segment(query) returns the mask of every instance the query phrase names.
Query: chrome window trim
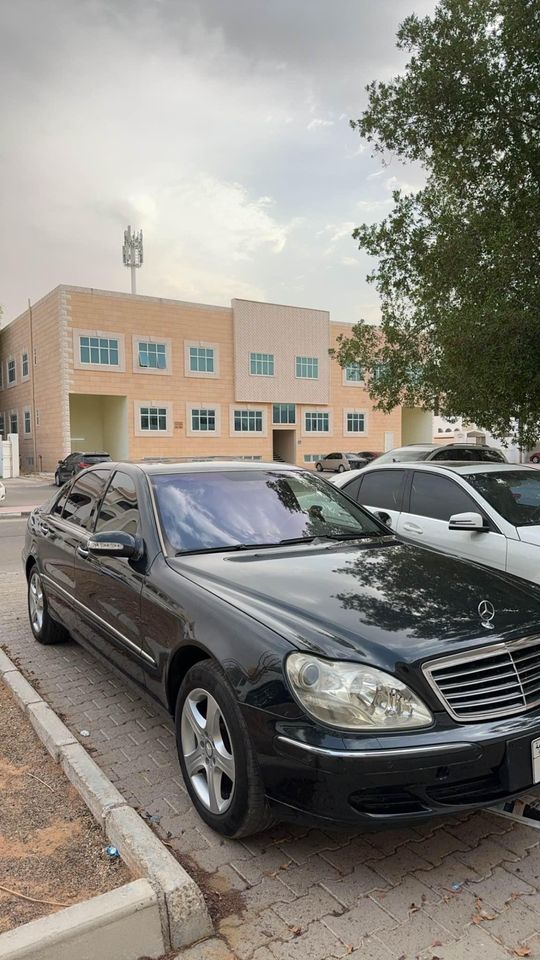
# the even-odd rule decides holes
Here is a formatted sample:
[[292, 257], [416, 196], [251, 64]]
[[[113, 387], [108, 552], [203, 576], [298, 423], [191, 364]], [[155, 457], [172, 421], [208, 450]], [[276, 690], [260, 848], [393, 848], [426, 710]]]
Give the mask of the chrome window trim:
[[156, 666], [156, 661], [140, 647], [80, 601], [48, 576], [44, 574], [41, 574], [42, 579], [53, 589], [64, 595], [67, 599], [97, 622], [104, 627], [125, 645], [154, 666]]
[[[540, 696], [529, 703], [525, 703], [520, 707], [513, 706], [475, 714], [468, 714], [466, 718], [455, 712], [438, 686], [437, 682], [431, 674], [434, 669], [444, 669], [455, 665], [460, 666], [493, 656], [507, 654], [511, 659], [513, 650], [521, 649], [532, 643], [540, 643], [540, 634], [512, 641], [495, 643], [484, 647], [471, 649], [458, 654], [431, 660], [422, 665], [422, 671], [427, 682], [439, 701], [450, 716], [461, 724], [501, 718], [506, 716], [519, 715], [526, 713], [540, 705]], [[520, 677], [512, 659], [512, 665], [516, 673], [516, 686], [523, 691]]]
[[455, 743], [412, 747], [368, 750], [346, 750], [326, 748], [304, 743], [295, 739], [281, 735], [276, 738], [280, 742], [297, 747], [311, 753], [340, 758], [365, 759], [375, 758], [412, 757], [432, 753], [447, 753], [455, 750], [462, 751], [468, 750], [475, 744], [467, 743]]

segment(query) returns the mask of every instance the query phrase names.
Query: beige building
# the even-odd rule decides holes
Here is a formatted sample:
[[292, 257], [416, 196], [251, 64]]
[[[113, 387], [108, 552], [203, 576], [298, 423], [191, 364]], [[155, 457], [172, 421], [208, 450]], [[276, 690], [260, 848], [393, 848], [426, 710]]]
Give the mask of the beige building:
[[60, 285], [0, 331], [0, 435], [18, 432], [22, 471], [53, 470], [58, 460], [71, 452], [107, 451], [114, 458], [225, 456], [284, 460], [304, 465], [331, 451], [385, 450], [404, 442], [431, 438], [431, 417], [418, 411], [397, 409], [387, 416], [372, 409], [362, 372], [356, 364], [344, 370], [327, 354], [339, 334], [351, 330], [348, 324], [332, 323], [326, 311], [233, 299], [229, 308]]

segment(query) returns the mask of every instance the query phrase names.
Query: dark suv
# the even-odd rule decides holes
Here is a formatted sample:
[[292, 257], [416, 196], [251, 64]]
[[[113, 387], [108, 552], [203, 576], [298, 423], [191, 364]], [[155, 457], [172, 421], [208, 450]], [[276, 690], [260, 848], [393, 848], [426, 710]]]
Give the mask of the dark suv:
[[507, 463], [506, 457], [500, 449], [488, 445], [462, 442], [458, 443], [441, 444], [425, 443], [412, 444], [390, 450], [376, 459], [377, 465], [385, 463], [402, 462], [435, 461], [484, 462]]
[[65, 482], [73, 477], [83, 469], [101, 462], [111, 461], [110, 454], [102, 452], [83, 453], [79, 452], [73, 452], [64, 459], [59, 461], [55, 473], [54, 481], [56, 486], [60, 486]]

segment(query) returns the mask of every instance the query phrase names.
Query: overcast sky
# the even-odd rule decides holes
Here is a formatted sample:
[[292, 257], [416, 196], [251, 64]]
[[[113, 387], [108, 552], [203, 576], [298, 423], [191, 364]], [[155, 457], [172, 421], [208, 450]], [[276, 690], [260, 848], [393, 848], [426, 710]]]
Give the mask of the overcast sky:
[[431, 14], [435, 0], [11, 0], [5, 0], [0, 11], [0, 272], [0, 302], [4, 309], [4, 323], [60, 282], [129, 291], [129, 273], [121, 262], [122, 229], [129, 223], [145, 231], [145, 263], [138, 275], [138, 293], [226, 305], [234, 296], [329, 309], [334, 320], [378, 319], [377, 293], [364, 281], [371, 264], [349, 235], [357, 223], [381, 218], [389, 207], [393, 187], [418, 182], [418, 175], [394, 161], [385, 169], [347, 123], [365, 107], [365, 83], [398, 73], [405, 60], [394, 44], [397, 25], [408, 13]]

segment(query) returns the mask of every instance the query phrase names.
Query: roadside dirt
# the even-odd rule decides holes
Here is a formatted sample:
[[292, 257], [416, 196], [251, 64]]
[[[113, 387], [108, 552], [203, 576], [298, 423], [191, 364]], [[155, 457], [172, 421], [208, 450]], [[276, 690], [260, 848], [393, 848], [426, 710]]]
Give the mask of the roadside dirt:
[[120, 860], [110, 861], [104, 852], [107, 842], [79, 795], [47, 753], [6, 686], [0, 681], [0, 933], [129, 882], [130, 874]]

